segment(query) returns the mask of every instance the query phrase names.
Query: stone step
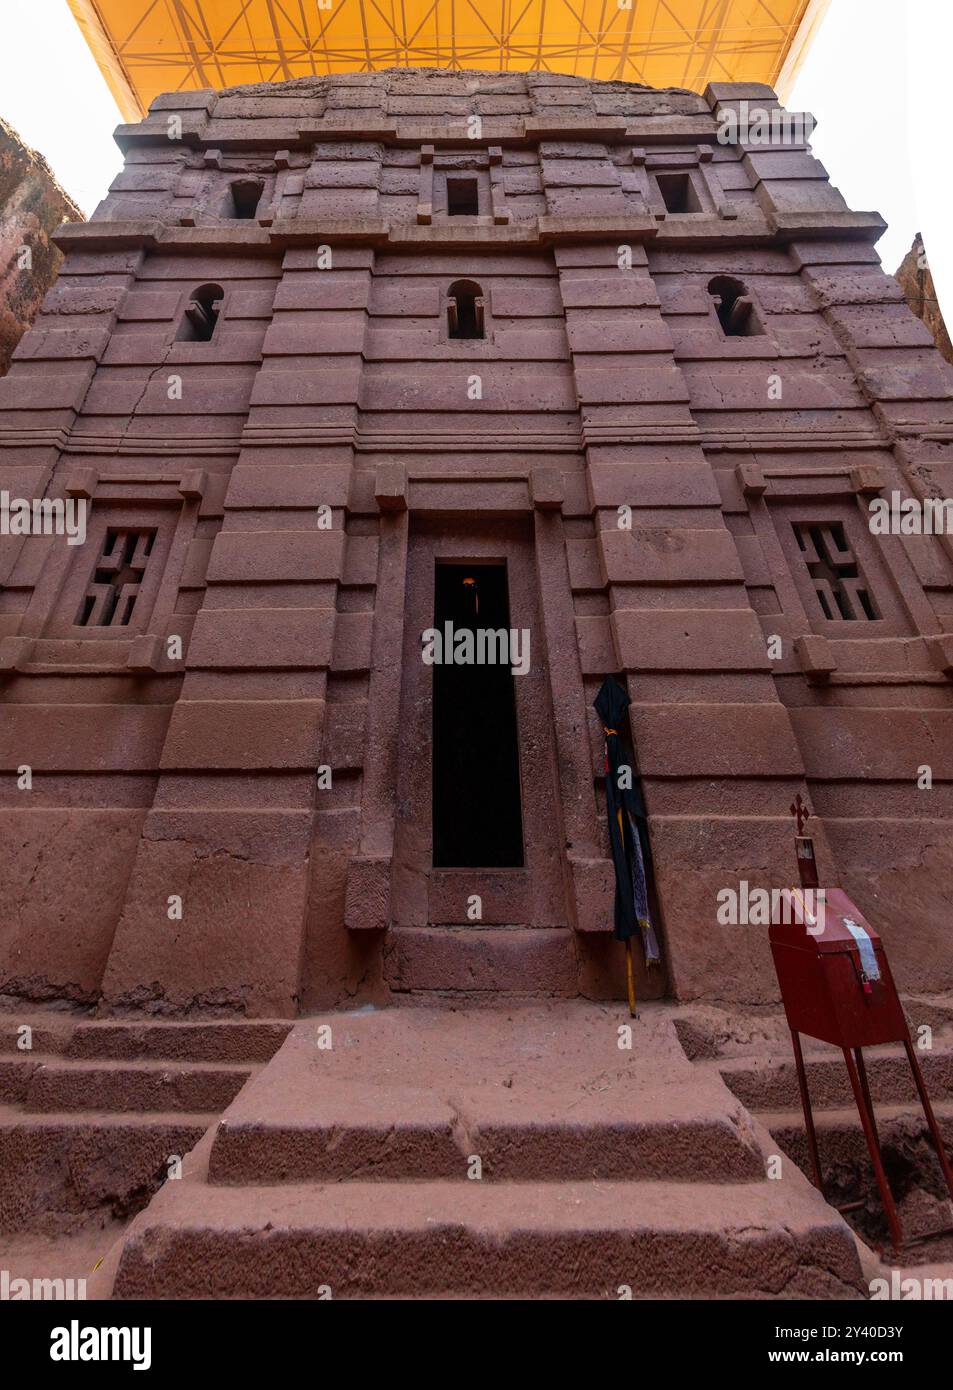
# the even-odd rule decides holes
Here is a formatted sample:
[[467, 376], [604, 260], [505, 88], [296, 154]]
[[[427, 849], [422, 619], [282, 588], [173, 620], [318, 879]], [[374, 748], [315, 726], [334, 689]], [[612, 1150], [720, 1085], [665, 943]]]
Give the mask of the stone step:
[[300, 1022], [281, 1050], [230, 1105], [216, 1130], [209, 1168], [211, 1182], [236, 1184], [332, 1179], [367, 1180], [454, 1178], [465, 1182], [472, 1158], [477, 1157], [488, 1180], [655, 1179], [748, 1182], [764, 1177], [764, 1161], [749, 1118], [715, 1074], [701, 1074], [685, 1058], [669, 1025], [649, 1013], [632, 1027], [632, 1049], [619, 1049], [620, 1011], [597, 1006], [553, 1005], [493, 1010], [391, 1010], [340, 1015]]
[[168, 1062], [102, 1063], [55, 1061], [38, 1067], [33, 1071], [22, 1103], [28, 1112], [75, 1111], [220, 1112], [232, 1101], [252, 1074], [252, 1064], [241, 1067], [198, 1063]]
[[[214, 1020], [191, 1022], [156, 1020], [91, 1019], [71, 1013], [17, 1011], [0, 1009], [0, 1060], [15, 1057], [59, 1056], [73, 1060], [169, 1060], [221, 1062], [265, 1062], [274, 1054], [292, 1028], [292, 1020]], [[23, 1049], [21, 1029], [27, 1024], [32, 1032], [30, 1050]]]
[[482, 927], [472, 924], [465, 926], [396, 927], [387, 933], [384, 949], [384, 968], [386, 983], [396, 992], [431, 991], [467, 995], [570, 997], [578, 994], [577, 965], [572, 930], [566, 928]]
[[[800, 1109], [800, 1102], [794, 1060], [771, 1060], [758, 1064], [744, 1057], [718, 1061], [717, 1067], [726, 1084], [743, 1105], [756, 1112]], [[917, 1093], [907, 1059], [902, 1048], [892, 1046], [865, 1049], [864, 1058], [874, 1104], [918, 1104]], [[853, 1095], [842, 1055], [830, 1048], [829, 1054], [806, 1053], [805, 1060], [809, 1091], [814, 1110], [846, 1108], [853, 1103]], [[932, 1101], [953, 1098], [953, 1050], [935, 1050], [916, 1053]]]
[[474, 1158], [479, 1158], [482, 1177], [489, 1180], [652, 1179], [691, 1181], [706, 1178], [734, 1182], [760, 1180], [764, 1175], [764, 1161], [734, 1125], [712, 1117], [660, 1115], [614, 1121], [477, 1118], [463, 1132], [457, 1128], [452, 1110], [438, 1105], [413, 1121], [406, 1112], [396, 1124], [374, 1115], [374, 1106], [350, 1089], [357, 1115], [342, 1113], [347, 1097], [341, 1093], [342, 1111], [331, 1116], [334, 1105], [320, 1107], [328, 1117], [325, 1123], [303, 1116], [295, 1123], [243, 1121], [230, 1117], [217, 1128], [209, 1180], [224, 1184], [318, 1180], [465, 1179]]
[[[827, 1170], [834, 1166], [856, 1169], [858, 1165], [869, 1165], [869, 1155], [856, 1107], [815, 1112], [815, 1124], [822, 1169]], [[914, 1145], [921, 1154], [932, 1147], [925, 1119], [919, 1105], [875, 1105], [876, 1118], [881, 1147], [889, 1159], [889, 1149], [909, 1150]], [[759, 1118], [780, 1146], [805, 1172], [809, 1172], [809, 1161], [803, 1117], [799, 1110], [762, 1113]], [[935, 1101], [933, 1107], [948, 1155], [953, 1157], [953, 1101]], [[931, 1162], [942, 1185], [942, 1172], [934, 1158]]]
[[147, 1116], [81, 1112], [28, 1115], [9, 1106], [0, 1106], [0, 1231], [33, 1230], [51, 1233], [80, 1226], [91, 1214], [124, 1219], [142, 1208], [168, 1175], [170, 1158], [187, 1154], [217, 1118], [217, 1113], [154, 1113]]
[[[28, 1231], [4, 1232], [2, 1239], [2, 1265], [10, 1298], [83, 1299], [87, 1296], [88, 1285], [122, 1233], [122, 1225], [109, 1219], [108, 1214], [100, 1214], [99, 1219], [87, 1221], [78, 1230], [51, 1232], [41, 1236]], [[32, 1287], [29, 1292], [17, 1286], [17, 1280], [44, 1281], [46, 1287]]]
[[0, 1104], [21, 1104], [25, 1101], [33, 1075], [43, 1065], [54, 1060], [49, 1056], [35, 1056], [31, 1053], [0, 1055]]
[[[39, 1014], [26, 1009], [22, 1011], [10, 1009], [0, 1010], [0, 1057], [14, 1056], [19, 1057], [40, 1054], [61, 1055], [77, 1025], [75, 1014], [51, 1012]], [[23, 1050], [24, 1025], [31, 1029], [30, 1050]]]
[[63, 1054], [69, 1059], [162, 1060], [233, 1063], [267, 1061], [279, 1048], [291, 1029], [291, 1021], [145, 1022], [118, 1022], [105, 1020], [82, 1023], [75, 1028]]
[[718, 1296], [857, 1297], [863, 1285], [856, 1247], [847, 1228], [798, 1174], [798, 1181], [738, 1185], [618, 1182], [532, 1183], [438, 1182], [307, 1184], [284, 1187], [208, 1187], [199, 1180], [168, 1184], [126, 1232], [113, 1292], [120, 1298], [314, 1298], [325, 1287], [333, 1297], [424, 1297], [435, 1294], [618, 1297], [624, 1285], [636, 1296]]

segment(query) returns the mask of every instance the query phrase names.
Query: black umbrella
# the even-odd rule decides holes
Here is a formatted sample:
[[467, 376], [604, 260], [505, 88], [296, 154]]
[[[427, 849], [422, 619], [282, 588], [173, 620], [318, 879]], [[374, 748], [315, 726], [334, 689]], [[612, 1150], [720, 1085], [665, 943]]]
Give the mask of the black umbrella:
[[609, 834], [616, 881], [614, 917], [614, 936], [626, 944], [628, 989], [630, 1012], [635, 1017], [635, 1000], [632, 955], [632, 938], [638, 934], [641, 939], [646, 966], [657, 965], [660, 959], [658, 943], [650, 915], [648, 874], [651, 861], [645, 808], [632, 764], [626, 755], [621, 732], [630, 702], [627, 692], [613, 677], [607, 676], [593, 704], [605, 729], [605, 783]]

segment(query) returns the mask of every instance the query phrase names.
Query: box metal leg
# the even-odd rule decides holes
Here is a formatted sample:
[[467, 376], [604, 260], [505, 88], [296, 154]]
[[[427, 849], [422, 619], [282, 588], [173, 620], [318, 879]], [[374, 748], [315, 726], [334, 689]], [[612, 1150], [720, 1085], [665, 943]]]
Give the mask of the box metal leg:
[[813, 1183], [823, 1195], [823, 1182], [812, 1110], [799, 1034], [792, 1028], [791, 1034], [807, 1140], [813, 1175]]
[[895, 1204], [883, 1166], [874, 1117], [867, 1084], [865, 1070], [863, 1083], [857, 1066], [849, 1048], [844, 1047], [843, 1053], [873, 1166], [894, 1249], [900, 1251], [903, 1241], [902, 1230]]

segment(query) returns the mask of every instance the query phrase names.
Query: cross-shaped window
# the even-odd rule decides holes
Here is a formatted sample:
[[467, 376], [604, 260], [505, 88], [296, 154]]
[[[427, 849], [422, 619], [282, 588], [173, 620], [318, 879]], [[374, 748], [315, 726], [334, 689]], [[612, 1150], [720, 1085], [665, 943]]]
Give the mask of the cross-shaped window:
[[875, 620], [880, 617], [858, 563], [847, 540], [843, 523], [793, 522], [793, 531], [812, 580], [817, 598], [825, 617], [830, 620]]
[[127, 625], [130, 621], [156, 533], [154, 529], [108, 529], [101, 552], [77, 618], [77, 626], [112, 626]]

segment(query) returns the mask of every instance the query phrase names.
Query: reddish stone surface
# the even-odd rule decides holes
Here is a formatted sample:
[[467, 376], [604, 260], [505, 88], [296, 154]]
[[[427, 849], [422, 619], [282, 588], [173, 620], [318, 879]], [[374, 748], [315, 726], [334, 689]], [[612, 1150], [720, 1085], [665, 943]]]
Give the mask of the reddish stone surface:
[[[948, 906], [953, 888], [950, 639], [953, 632], [953, 553], [949, 536], [873, 536], [866, 523], [870, 496], [948, 497], [953, 489], [953, 378], [873, 250], [879, 219], [849, 210], [807, 148], [721, 145], [718, 115], [738, 98], [774, 104], [770, 90], [714, 85], [704, 95], [611, 85], [614, 115], [599, 114], [600, 84], [551, 74], [440, 74], [404, 70], [160, 98], [143, 124], [119, 132], [128, 162], [89, 224], [59, 234], [66, 262], [0, 388], [0, 485], [15, 497], [90, 497], [89, 539], [0, 536], [1, 757], [0, 992], [166, 1015], [283, 1016], [406, 991], [620, 995], [622, 950], [611, 938], [611, 884], [593, 696], [608, 671], [627, 680], [657, 876], [664, 969], [639, 973], [640, 994], [769, 1005], [777, 992], [764, 928], [720, 925], [717, 894], [727, 886], [788, 884], [794, 867], [788, 806], [799, 791], [811, 805], [822, 880], [842, 883], [882, 934], [901, 991], [939, 992], [953, 984]], [[430, 672], [419, 663], [420, 628], [430, 623], [434, 561], [507, 561], [514, 621], [531, 629], [533, 666], [517, 689], [526, 862], [522, 870], [433, 871], [430, 853]], [[792, 528], [804, 523], [841, 527], [873, 597], [875, 619], [825, 617]], [[77, 623], [103, 546], [122, 527], [153, 537], [129, 624], [92, 627]], [[462, 278], [482, 289], [485, 340], [448, 336], [448, 289]], [[719, 275], [740, 281], [758, 334], [725, 336], [708, 284]], [[460, 109], [503, 86], [515, 105], [471, 139]], [[202, 286], [221, 307], [210, 342], [182, 338]], [[479, 217], [447, 216], [446, 176], [476, 179]], [[657, 179], [687, 173], [701, 211], [667, 212]], [[225, 217], [229, 182], [261, 181], [256, 218]], [[486, 913], [463, 958], [452, 952], [474, 892]]]
[[0, 377], [8, 370], [11, 356], [19, 341], [36, 317], [44, 296], [53, 284], [63, 256], [51, 240], [52, 234], [65, 221], [81, 221], [83, 214], [56, 181], [42, 156], [24, 144], [15, 130], [0, 118], [0, 310]]
[[[290, 1024], [222, 1020], [203, 1024], [154, 1022], [117, 1023], [91, 1019], [81, 1011], [52, 1006], [37, 1012], [14, 1005], [0, 1010], [0, 1243], [19, 1271], [20, 1254], [36, 1243], [35, 1258], [45, 1262], [47, 1275], [62, 1277], [72, 1237], [102, 1228], [94, 1257], [75, 1273], [87, 1276], [122, 1230], [112, 1223], [126, 1220], [142, 1208], [172, 1170], [170, 1160], [190, 1150], [245, 1083], [282, 1044]], [[54, 1240], [44, 1254], [38, 1236]]]
[[[719, 1075], [756, 1121], [764, 1125], [780, 1147], [807, 1174], [810, 1160], [788, 1028], [784, 1017], [727, 1012], [702, 1006], [686, 1006], [675, 1023], [682, 1044], [695, 1059], [697, 1072]], [[902, 1257], [919, 1266], [953, 1257], [953, 1234], [945, 1217], [949, 1199], [943, 1173], [934, 1150], [906, 1056], [898, 1046], [865, 1048], [868, 1078], [885, 1169], [908, 1242]], [[804, 1057], [827, 1200], [841, 1211], [859, 1236], [889, 1264], [899, 1262], [891, 1248], [886, 1218], [840, 1049], [804, 1037]], [[922, 1052], [922, 1069], [947, 1151], [953, 1138], [953, 1055], [950, 1050], [952, 1012], [949, 999], [907, 999], [906, 1010], [914, 1037], [930, 1028], [931, 1050]], [[867, 1277], [878, 1277], [883, 1270], [867, 1269], [871, 1252], [860, 1249]], [[953, 1265], [946, 1264], [945, 1278], [953, 1274]]]
[[563, 1001], [479, 1009], [448, 1007], [339, 1012], [295, 1023], [287, 1040], [185, 1159], [182, 1180], [166, 1183], [110, 1250], [89, 1286], [90, 1297], [319, 1297], [445, 1297], [618, 1298], [626, 1285], [637, 1296], [856, 1298], [863, 1290], [858, 1252], [846, 1224], [790, 1162], [769, 1179], [770, 1138], [713, 1073], [692, 1066], [679, 1046], [669, 1010], [648, 1006], [632, 1029], [631, 1048], [621, 1047], [618, 1008]]
[[896, 278], [902, 289], [913, 313], [925, 323], [943, 357], [949, 362], [953, 362], [953, 345], [940, 307], [936, 289], [921, 234], [917, 233], [912, 245], [895, 273]]

